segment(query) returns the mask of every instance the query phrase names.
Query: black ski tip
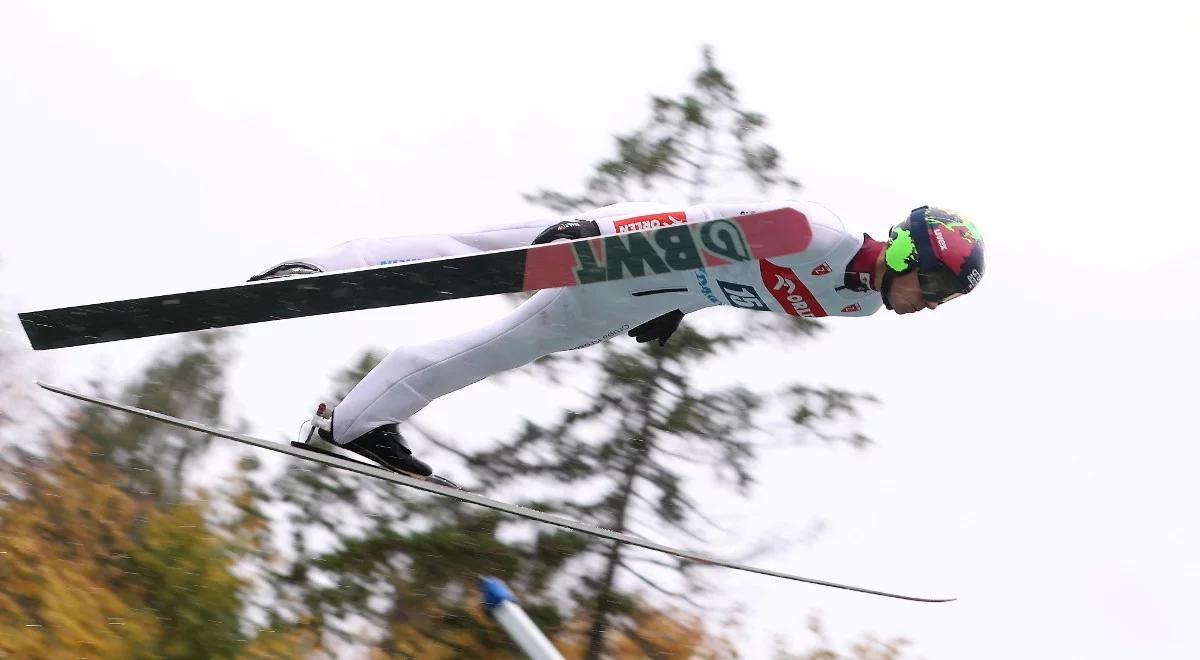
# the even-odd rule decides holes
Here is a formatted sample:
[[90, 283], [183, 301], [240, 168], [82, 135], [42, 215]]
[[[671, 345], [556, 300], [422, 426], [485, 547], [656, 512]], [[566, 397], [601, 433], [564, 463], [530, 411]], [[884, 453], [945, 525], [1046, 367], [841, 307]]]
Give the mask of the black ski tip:
[[921, 598], [909, 597], [909, 600], [932, 603], [944, 603], [955, 602], [958, 600], [956, 597], [946, 598]]

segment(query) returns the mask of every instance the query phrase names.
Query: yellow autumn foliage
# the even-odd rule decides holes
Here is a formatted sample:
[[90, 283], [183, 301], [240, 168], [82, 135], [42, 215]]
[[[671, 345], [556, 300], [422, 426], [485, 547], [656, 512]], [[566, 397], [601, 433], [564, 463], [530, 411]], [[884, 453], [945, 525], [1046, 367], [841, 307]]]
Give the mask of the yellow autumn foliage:
[[[456, 631], [443, 626], [433, 635], [437, 619], [447, 613], [435, 606], [409, 610], [393, 617], [389, 648], [373, 650], [371, 660], [382, 660], [393, 657], [412, 657], [424, 660], [453, 660], [470, 657], [487, 658], [491, 660], [517, 660], [523, 657], [496, 623], [489, 618], [480, 605], [481, 594], [469, 589], [462, 604], [473, 626], [458, 625]], [[686, 658], [694, 660], [722, 660], [738, 658], [738, 654], [729, 641], [710, 632], [701, 619], [684, 611], [659, 609], [641, 601], [629, 622], [630, 632], [613, 629], [605, 636], [610, 657], [615, 659]], [[566, 623], [560, 631], [548, 635], [551, 642], [567, 660], [580, 660], [585, 657], [590, 618], [582, 616]], [[490, 633], [484, 636], [470, 632], [468, 628], [482, 628]]]
[[[605, 633], [607, 656], [616, 660], [655, 658], [686, 658], [692, 660], [728, 660], [740, 657], [730, 641], [710, 631], [701, 618], [682, 610], [657, 608], [640, 601], [625, 630], [615, 627]], [[585, 657], [588, 646], [587, 634], [591, 624], [590, 618], [570, 621], [563, 633], [552, 640], [567, 660], [580, 660]]]
[[[120, 474], [113, 466], [93, 460], [94, 445], [84, 439], [60, 441], [54, 459], [28, 464], [0, 484], [4, 495], [0, 504], [0, 656], [27, 658], [132, 658], [157, 656], [196, 657], [199, 648], [209, 655], [232, 655], [237, 646], [229, 624], [236, 626], [238, 579], [229, 572], [231, 562], [204, 523], [202, 511], [188, 504], [166, 505], [122, 491]], [[206, 634], [211, 638], [200, 644], [195, 636]]]

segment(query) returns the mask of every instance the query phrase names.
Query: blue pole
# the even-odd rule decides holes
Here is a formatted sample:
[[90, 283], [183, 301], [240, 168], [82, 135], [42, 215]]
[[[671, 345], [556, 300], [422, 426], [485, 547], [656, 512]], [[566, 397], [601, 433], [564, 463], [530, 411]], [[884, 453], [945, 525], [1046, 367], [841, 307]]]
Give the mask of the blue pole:
[[497, 578], [489, 576], [480, 576], [478, 580], [479, 587], [483, 595], [483, 603], [487, 611], [501, 626], [523, 652], [532, 660], [563, 660], [563, 656], [555, 648], [519, 605], [515, 597], [503, 582]]

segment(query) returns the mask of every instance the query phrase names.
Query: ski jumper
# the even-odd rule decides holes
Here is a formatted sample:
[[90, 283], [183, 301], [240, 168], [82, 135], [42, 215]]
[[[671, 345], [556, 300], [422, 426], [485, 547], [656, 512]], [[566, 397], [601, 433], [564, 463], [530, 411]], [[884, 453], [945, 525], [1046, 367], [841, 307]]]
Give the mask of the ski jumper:
[[399, 346], [377, 365], [334, 410], [333, 439], [343, 444], [381, 425], [404, 421], [437, 398], [500, 372], [519, 367], [547, 354], [594, 345], [675, 309], [688, 313], [716, 304], [806, 317], [871, 315], [883, 304], [878, 291], [847, 288], [846, 268], [864, 246], [864, 234], [848, 231], [839, 218], [827, 208], [806, 200], [740, 204], [703, 204], [682, 208], [653, 203], [620, 203], [575, 216], [546, 218], [468, 233], [353, 240], [311, 257], [294, 260], [330, 271], [528, 246], [543, 229], [565, 220], [594, 220], [604, 235], [681, 222], [715, 219], [791, 206], [806, 215], [814, 236], [806, 251], [777, 258], [630, 279], [539, 291], [510, 313], [468, 332], [423, 344]]

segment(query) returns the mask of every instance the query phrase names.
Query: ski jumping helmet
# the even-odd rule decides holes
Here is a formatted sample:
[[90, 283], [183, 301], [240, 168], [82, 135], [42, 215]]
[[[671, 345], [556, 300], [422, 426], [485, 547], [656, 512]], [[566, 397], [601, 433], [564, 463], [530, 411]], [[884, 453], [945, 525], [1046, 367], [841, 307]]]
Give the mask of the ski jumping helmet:
[[981, 280], [984, 270], [984, 243], [981, 235], [973, 223], [954, 211], [925, 206], [913, 210], [908, 218], [891, 229], [885, 252], [885, 270], [883, 291], [887, 292], [892, 277], [917, 270], [922, 295], [927, 301], [941, 303], [972, 291]]

